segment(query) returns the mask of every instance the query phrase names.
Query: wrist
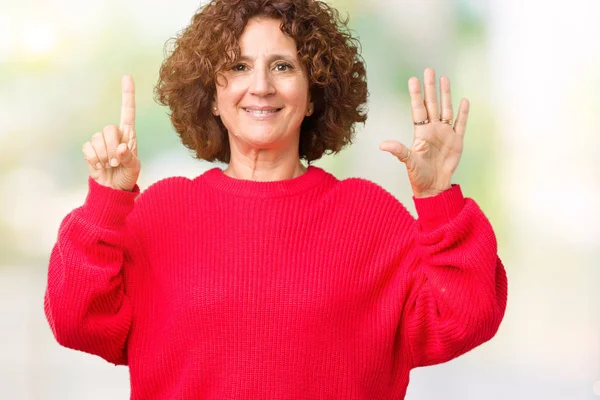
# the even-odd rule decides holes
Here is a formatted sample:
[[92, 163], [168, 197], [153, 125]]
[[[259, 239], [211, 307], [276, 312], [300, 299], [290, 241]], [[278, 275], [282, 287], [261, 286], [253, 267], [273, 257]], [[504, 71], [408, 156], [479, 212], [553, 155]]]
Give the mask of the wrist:
[[460, 186], [454, 183], [450, 188], [435, 196], [427, 198], [414, 198], [418, 219], [423, 231], [431, 231], [436, 229], [452, 220], [463, 209], [465, 202]]
[[113, 228], [123, 226], [127, 216], [134, 207], [135, 199], [140, 193], [139, 187], [136, 185], [132, 191], [119, 190], [109, 186], [105, 186], [90, 178], [88, 181], [89, 190], [83, 206], [82, 211], [89, 221], [95, 225], [106, 228]]
[[451, 188], [451, 185], [448, 185], [448, 187], [441, 189], [435, 189], [421, 190], [423, 191], [413, 189], [413, 194], [415, 198], [424, 198], [433, 197], [438, 195]]

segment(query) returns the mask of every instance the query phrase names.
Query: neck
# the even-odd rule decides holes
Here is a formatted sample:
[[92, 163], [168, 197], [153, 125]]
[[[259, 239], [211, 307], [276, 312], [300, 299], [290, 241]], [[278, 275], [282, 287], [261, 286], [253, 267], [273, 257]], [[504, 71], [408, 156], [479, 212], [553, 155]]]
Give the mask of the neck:
[[238, 179], [257, 181], [276, 181], [292, 179], [301, 175], [307, 170], [300, 162], [297, 143], [287, 151], [271, 149], [251, 149], [247, 151], [243, 151], [231, 141], [231, 155], [229, 165], [223, 172], [230, 177]]

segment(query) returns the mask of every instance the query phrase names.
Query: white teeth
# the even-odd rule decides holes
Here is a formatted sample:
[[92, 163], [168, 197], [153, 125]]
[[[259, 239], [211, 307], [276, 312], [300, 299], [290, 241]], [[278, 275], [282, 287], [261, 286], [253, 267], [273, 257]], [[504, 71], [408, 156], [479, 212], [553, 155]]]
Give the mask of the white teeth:
[[254, 114], [263, 115], [277, 112], [278, 110], [279, 109], [269, 110], [257, 110], [243, 109], [246, 111]]

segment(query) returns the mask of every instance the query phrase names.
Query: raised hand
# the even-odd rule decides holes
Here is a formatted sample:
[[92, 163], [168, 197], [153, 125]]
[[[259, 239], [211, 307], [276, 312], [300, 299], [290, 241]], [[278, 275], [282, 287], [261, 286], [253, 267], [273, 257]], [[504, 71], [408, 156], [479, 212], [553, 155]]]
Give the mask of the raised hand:
[[447, 77], [440, 77], [441, 111], [440, 113], [436, 92], [436, 84], [435, 71], [428, 67], [424, 73], [425, 97], [423, 101], [420, 81], [415, 77], [410, 78], [408, 84], [411, 101], [412, 115], [414, 126], [414, 141], [410, 148], [397, 141], [385, 141], [380, 144], [380, 149], [389, 152], [405, 163], [413, 193], [417, 197], [428, 197], [436, 195], [451, 187], [451, 178], [458, 165], [463, 149], [463, 138], [465, 133], [469, 110], [469, 103], [468, 99], [462, 99], [459, 108], [456, 122], [452, 125], [454, 115], [451, 98], [450, 82]]
[[95, 181], [102, 185], [116, 189], [130, 191], [134, 188], [140, 173], [141, 165], [137, 155], [137, 140], [135, 130], [135, 92], [133, 78], [125, 75], [122, 80], [122, 101], [120, 126], [108, 125], [100, 132], [95, 133], [89, 141], [83, 144], [82, 148], [90, 175]]

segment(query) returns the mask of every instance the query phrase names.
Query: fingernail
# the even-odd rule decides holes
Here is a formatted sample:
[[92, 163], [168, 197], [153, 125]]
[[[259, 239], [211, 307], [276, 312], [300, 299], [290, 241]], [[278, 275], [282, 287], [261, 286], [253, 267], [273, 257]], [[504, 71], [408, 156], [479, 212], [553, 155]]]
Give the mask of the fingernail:
[[100, 162], [96, 163], [95, 167], [97, 168], [95, 169], [102, 169], [102, 166]]
[[111, 158], [110, 163], [110, 164], [112, 167], [116, 167], [118, 164], [118, 160], [115, 158]]

